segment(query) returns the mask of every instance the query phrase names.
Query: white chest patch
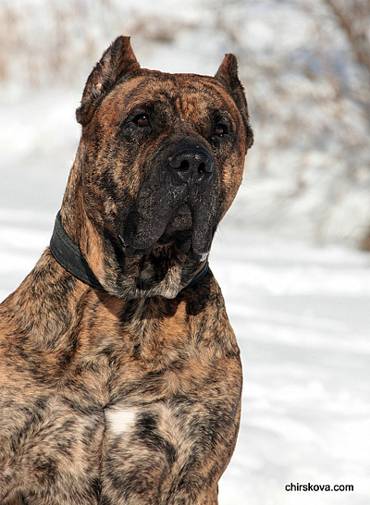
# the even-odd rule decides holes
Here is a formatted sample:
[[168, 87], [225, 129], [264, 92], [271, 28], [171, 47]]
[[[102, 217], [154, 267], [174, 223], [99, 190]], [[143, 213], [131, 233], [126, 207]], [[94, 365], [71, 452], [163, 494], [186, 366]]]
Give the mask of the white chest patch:
[[113, 408], [106, 411], [107, 429], [111, 431], [114, 435], [120, 435], [129, 432], [134, 427], [136, 418], [136, 409], [121, 409]]

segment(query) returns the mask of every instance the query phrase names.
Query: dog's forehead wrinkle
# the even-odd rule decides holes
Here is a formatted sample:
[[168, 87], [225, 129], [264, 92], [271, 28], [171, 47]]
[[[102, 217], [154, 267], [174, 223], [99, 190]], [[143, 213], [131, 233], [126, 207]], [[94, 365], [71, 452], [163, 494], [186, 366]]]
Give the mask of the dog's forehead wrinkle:
[[149, 75], [150, 76], [145, 75], [141, 76], [140, 75], [136, 77], [131, 81], [121, 83], [121, 87], [122, 91], [125, 91], [126, 86], [130, 88], [130, 92], [126, 94], [125, 101], [130, 101], [135, 100], [136, 96], [143, 95], [149, 96], [152, 92], [152, 95], [158, 91], [167, 91], [171, 90], [171, 88], [175, 89], [175, 85], [174, 80], [169, 77], [159, 79], [158, 77]]
[[170, 99], [180, 96], [185, 97], [196, 94], [199, 101], [200, 95], [204, 95], [211, 99], [222, 99], [225, 91], [221, 85], [211, 77], [201, 76], [194, 74], [182, 74], [156, 73], [153, 75], [138, 75], [127, 81], [120, 82], [118, 86], [125, 94], [125, 101], [133, 101], [138, 95], [153, 96], [161, 94]]

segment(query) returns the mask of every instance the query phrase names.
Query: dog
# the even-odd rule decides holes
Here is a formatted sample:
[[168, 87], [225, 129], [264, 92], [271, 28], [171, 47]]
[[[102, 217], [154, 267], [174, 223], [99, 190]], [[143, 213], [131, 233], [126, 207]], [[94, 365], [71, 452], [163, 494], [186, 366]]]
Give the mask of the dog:
[[239, 348], [227, 316], [221, 291], [208, 265], [208, 255], [217, 226], [231, 204], [241, 183], [246, 153], [253, 143], [246, 98], [238, 76], [236, 57], [226, 54], [215, 76], [164, 73], [139, 67], [128, 37], [119, 36], [110, 46], [89, 75], [76, 116], [83, 130], [51, 242], [32, 271], [0, 307], [0, 504], [13, 505], [217, 505], [219, 480], [233, 453], [239, 426], [242, 380]]

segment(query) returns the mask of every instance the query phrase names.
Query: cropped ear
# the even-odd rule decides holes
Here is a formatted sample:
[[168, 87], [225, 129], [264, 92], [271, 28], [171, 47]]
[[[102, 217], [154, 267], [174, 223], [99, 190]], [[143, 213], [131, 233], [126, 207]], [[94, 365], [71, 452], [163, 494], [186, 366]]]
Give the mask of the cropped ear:
[[84, 88], [83, 94], [80, 107], [76, 110], [76, 117], [78, 122], [84, 126], [89, 122], [98, 104], [102, 99], [124, 75], [131, 73], [140, 69], [140, 66], [135, 56], [130, 43], [130, 37], [118, 36], [103, 54], [99, 62], [97, 63], [89, 76]]
[[246, 144], [247, 148], [251, 147], [253, 143], [253, 132], [249, 122], [248, 108], [243, 86], [240, 81], [238, 75], [238, 65], [236, 57], [232, 54], [226, 54], [222, 62], [215, 75], [215, 78], [224, 85], [231, 95], [241, 114], [244, 124], [246, 132]]

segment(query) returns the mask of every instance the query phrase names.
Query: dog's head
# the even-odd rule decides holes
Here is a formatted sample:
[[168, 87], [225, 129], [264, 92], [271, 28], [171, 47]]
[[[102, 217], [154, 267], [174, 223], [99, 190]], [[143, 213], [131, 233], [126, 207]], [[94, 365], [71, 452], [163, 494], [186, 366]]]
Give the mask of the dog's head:
[[217, 225], [231, 204], [241, 183], [245, 155], [253, 140], [243, 88], [238, 78], [236, 58], [227, 54], [214, 77], [189, 74], [169, 74], [140, 68], [127, 37], [118, 37], [105, 52], [87, 80], [77, 118], [83, 129], [76, 161], [70, 177], [62, 210], [63, 221], [72, 222], [72, 212], [85, 216], [78, 226], [85, 231], [78, 237], [80, 246], [99, 281], [108, 292], [121, 297], [136, 297], [158, 295], [172, 298], [188, 283], [206, 260]]

